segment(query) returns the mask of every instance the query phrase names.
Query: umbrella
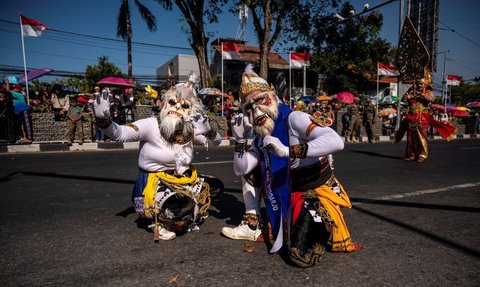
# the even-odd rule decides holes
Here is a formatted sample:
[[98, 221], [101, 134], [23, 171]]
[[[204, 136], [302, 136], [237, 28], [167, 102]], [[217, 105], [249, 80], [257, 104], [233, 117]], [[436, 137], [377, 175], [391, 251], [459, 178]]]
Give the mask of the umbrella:
[[341, 102], [349, 104], [353, 103], [354, 101], [355, 96], [352, 93], [348, 92], [341, 92], [337, 94], [336, 99]]
[[386, 108], [382, 110], [381, 110], [378, 115], [381, 117], [391, 115], [389, 114], [393, 114], [397, 112], [396, 109], [390, 108]]
[[98, 84], [111, 87], [125, 88], [126, 87], [135, 87], [135, 84], [129, 80], [124, 78], [118, 77], [106, 77], [97, 82], [99, 83]]
[[[47, 68], [40, 68], [42, 69], [37, 69], [31, 70], [27, 73], [27, 77], [28, 81], [31, 81], [45, 75], [50, 73], [53, 72], [53, 69]], [[19, 81], [19, 83], [27, 82], [25, 80], [25, 76], [22, 76]]]
[[460, 117], [464, 117], [469, 116], [469, 112], [467, 111], [461, 110], [455, 109], [457, 110], [454, 110], [450, 113], [454, 116]]
[[379, 102], [381, 104], [391, 104], [399, 101], [400, 100], [399, 98], [395, 96], [389, 96], [391, 95], [387, 96], [386, 96], [382, 98]]
[[471, 102], [466, 104], [467, 107], [471, 109], [480, 109], [480, 101], [474, 101], [476, 102]]
[[318, 96], [317, 99], [320, 101], [328, 101], [332, 100], [332, 98], [328, 96], [324, 95], [320, 95], [322, 96]]
[[216, 88], [204, 88], [200, 90], [199, 90], [197, 94], [202, 95], [212, 95], [217, 96], [215, 95], [221, 96], [222, 94], [221, 90], [220, 90]]
[[464, 107], [460, 106], [455, 108], [457, 108], [457, 110], [464, 111], [470, 111], [470, 109], [466, 107]]
[[319, 102], [318, 98], [311, 96], [302, 96], [304, 97], [300, 97], [299, 100], [305, 102], [306, 104], [313, 103], [317, 103]]
[[445, 110], [445, 106], [440, 104], [431, 104], [430, 108], [431, 107], [433, 109], [441, 110], [443, 111]]

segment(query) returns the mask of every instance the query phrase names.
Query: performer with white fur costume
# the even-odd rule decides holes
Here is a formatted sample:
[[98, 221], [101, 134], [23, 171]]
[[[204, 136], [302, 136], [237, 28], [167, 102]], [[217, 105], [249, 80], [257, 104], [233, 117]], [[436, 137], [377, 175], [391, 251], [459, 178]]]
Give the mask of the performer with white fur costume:
[[[242, 77], [241, 92], [242, 109], [245, 115], [236, 116], [232, 121], [234, 135], [237, 140], [234, 157], [234, 174], [243, 176], [243, 192], [246, 212], [243, 220], [238, 227], [224, 227], [221, 232], [229, 238], [256, 241], [262, 241], [268, 239], [259, 223], [260, 207], [260, 196], [263, 196], [274, 242], [270, 252], [275, 253], [285, 246], [291, 261], [299, 267], [308, 267], [314, 265], [321, 257], [329, 241], [333, 251], [351, 252], [361, 247], [351, 241], [340, 207], [351, 207], [348, 195], [335, 177], [328, 158], [330, 154], [343, 149], [344, 143], [342, 139], [333, 129], [329, 128], [325, 118], [298, 111], [291, 111], [287, 105], [280, 103], [275, 93], [264, 79], [260, 77], [248, 66]], [[247, 136], [252, 128], [255, 135], [251, 147], [247, 143]]]
[[97, 123], [109, 138], [118, 142], [139, 141], [139, 154], [138, 163], [140, 170], [134, 189], [132, 198], [137, 214], [141, 217], [151, 218], [154, 223], [150, 227], [154, 228], [155, 239], [169, 240], [175, 238], [177, 233], [196, 229], [198, 224], [207, 216], [207, 210], [210, 205], [209, 185], [199, 176], [195, 167], [191, 164], [194, 152], [193, 147], [195, 143], [207, 146], [207, 138], [217, 145], [222, 141], [220, 135], [210, 128], [208, 120], [203, 114], [203, 105], [197, 97], [193, 87], [197, 77], [191, 74], [189, 82], [171, 87], [162, 98], [159, 117], [153, 117], [139, 120], [127, 125], [118, 125], [110, 119], [109, 104], [109, 97], [107, 91], [98, 95], [94, 102], [94, 110]]

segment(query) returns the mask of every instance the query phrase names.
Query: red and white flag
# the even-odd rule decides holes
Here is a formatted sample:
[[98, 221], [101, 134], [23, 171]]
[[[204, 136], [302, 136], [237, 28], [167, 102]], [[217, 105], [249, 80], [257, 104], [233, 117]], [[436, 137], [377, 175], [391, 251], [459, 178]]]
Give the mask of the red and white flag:
[[452, 86], [459, 86], [464, 77], [460, 76], [452, 75], [447, 75], [447, 77], [446, 84]]
[[240, 59], [240, 53], [239, 55], [240, 50], [240, 46], [233, 42], [225, 42], [223, 43], [222, 44], [222, 55], [224, 59]]
[[293, 68], [301, 68], [305, 66], [310, 66], [309, 54], [307, 53], [291, 53], [290, 56], [290, 67]]
[[397, 70], [395, 70], [394, 66], [385, 64], [380, 62], [378, 62], [377, 65], [378, 75], [389, 76], [397, 76], [399, 75], [399, 71]]
[[23, 36], [27, 36], [40, 37], [42, 33], [42, 31], [48, 29], [48, 27], [33, 19], [24, 16], [20, 14], [21, 21], [22, 31]]

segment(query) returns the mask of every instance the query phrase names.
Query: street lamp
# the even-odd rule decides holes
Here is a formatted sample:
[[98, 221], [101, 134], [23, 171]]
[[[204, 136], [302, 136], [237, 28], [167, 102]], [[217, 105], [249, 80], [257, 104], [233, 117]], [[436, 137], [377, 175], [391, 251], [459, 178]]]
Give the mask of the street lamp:
[[442, 76], [442, 100], [444, 101], [444, 105], [446, 109], [447, 102], [447, 98], [446, 83], [446, 55], [451, 51], [449, 50], [445, 50], [447, 51], [439, 52], [438, 55], [444, 54], [444, 64]]

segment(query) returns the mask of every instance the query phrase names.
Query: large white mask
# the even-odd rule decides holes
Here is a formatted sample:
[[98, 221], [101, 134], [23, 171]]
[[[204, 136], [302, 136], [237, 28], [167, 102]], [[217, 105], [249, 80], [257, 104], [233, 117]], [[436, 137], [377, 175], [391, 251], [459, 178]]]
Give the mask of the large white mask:
[[254, 92], [249, 95], [245, 98], [246, 101], [243, 105], [243, 109], [244, 113], [248, 116], [249, 120], [253, 127], [254, 132], [262, 136], [271, 135], [275, 126], [274, 122], [278, 115], [278, 101], [277, 97], [273, 91], [269, 91], [265, 92]]
[[160, 130], [163, 137], [168, 141], [174, 143], [185, 143], [191, 140], [193, 135], [193, 126], [189, 116], [202, 109], [202, 103], [197, 99], [194, 89], [187, 87], [173, 87], [162, 97], [160, 116], [159, 114], [160, 126]]

